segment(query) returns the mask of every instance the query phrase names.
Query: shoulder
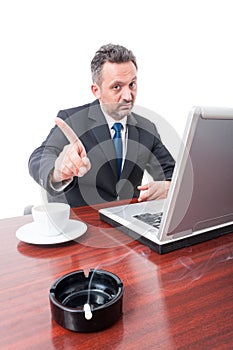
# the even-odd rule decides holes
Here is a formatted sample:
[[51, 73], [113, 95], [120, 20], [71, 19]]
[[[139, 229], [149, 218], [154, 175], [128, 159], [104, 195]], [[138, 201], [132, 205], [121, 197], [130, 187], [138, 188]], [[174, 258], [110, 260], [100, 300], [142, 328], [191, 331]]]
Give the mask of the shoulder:
[[85, 115], [85, 111], [87, 114], [89, 110], [92, 106], [98, 105], [99, 103], [96, 99], [94, 102], [85, 104], [80, 106], [70, 108], [66, 109], [63, 109], [58, 112], [58, 116], [64, 120], [74, 115], [80, 114], [80, 112], [83, 112]]
[[157, 128], [154, 122], [151, 121], [147, 118], [138, 114], [133, 112], [134, 113], [131, 113], [129, 120], [128, 119], [129, 124], [133, 125], [139, 129], [140, 129], [144, 130], [150, 133], [158, 133]]

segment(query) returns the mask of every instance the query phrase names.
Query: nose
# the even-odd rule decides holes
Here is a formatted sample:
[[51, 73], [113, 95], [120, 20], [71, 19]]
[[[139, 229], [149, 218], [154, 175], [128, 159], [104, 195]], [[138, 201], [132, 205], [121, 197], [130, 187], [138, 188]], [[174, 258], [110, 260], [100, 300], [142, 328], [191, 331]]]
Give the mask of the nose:
[[130, 101], [132, 100], [132, 92], [128, 86], [126, 86], [122, 89], [122, 93], [121, 97], [123, 100]]

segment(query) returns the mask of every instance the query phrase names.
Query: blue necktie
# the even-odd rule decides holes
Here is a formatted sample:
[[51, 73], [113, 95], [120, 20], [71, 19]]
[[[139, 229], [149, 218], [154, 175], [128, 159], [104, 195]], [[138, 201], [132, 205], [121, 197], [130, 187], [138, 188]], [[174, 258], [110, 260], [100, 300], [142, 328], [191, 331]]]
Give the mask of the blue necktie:
[[118, 174], [118, 178], [120, 177], [122, 164], [122, 144], [121, 131], [123, 127], [121, 123], [114, 123], [114, 124], [112, 127], [112, 128], [115, 132], [113, 139], [114, 144], [116, 152], [117, 164]]

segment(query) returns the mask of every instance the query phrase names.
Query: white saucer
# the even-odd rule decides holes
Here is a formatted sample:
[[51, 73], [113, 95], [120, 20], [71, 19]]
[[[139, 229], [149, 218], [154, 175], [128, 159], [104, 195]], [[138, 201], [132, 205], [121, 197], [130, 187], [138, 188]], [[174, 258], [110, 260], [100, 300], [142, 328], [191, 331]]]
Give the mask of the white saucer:
[[47, 236], [42, 233], [39, 228], [37, 223], [32, 222], [21, 227], [16, 231], [16, 237], [20, 240], [26, 243], [35, 244], [47, 245], [48, 244], [55, 244], [67, 242], [76, 239], [81, 236], [85, 233], [87, 229], [87, 225], [80, 221], [76, 220], [69, 220], [68, 224], [64, 230], [64, 232], [56, 236]]

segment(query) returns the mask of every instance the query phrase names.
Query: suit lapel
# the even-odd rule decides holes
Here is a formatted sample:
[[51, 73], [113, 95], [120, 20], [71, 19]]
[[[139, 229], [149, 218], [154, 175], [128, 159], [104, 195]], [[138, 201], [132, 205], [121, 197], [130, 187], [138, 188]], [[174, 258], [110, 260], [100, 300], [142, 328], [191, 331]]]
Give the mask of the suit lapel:
[[99, 105], [100, 104], [93, 103], [90, 107], [88, 115], [89, 120], [88, 122], [90, 131], [105, 155], [106, 159], [109, 163], [111, 168], [117, 178], [117, 166], [116, 162], [111, 161], [116, 158], [116, 155], [114, 145], [111, 139], [110, 131], [105, 118]]

